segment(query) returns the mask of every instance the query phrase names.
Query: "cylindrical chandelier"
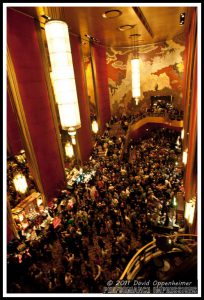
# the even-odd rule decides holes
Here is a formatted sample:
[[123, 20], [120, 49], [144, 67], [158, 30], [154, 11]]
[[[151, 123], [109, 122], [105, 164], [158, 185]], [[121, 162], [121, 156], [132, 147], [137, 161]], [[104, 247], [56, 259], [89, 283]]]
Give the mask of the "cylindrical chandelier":
[[79, 110], [75, 79], [73, 65], [71, 50], [68, 29], [67, 23], [57, 20], [50, 20], [45, 25], [45, 30], [49, 52], [52, 71], [50, 75], [53, 86], [55, 97], [58, 107], [61, 125], [63, 129], [68, 131], [72, 135], [76, 135], [76, 129], [81, 127], [80, 115]]
[[19, 173], [15, 175], [13, 181], [16, 191], [22, 193], [22, 194], [26, 193], [28, 187], [27, 182], [25, 176], [21, 173]]
[[136, 39], [138, 36], [137, 32], [129, 36], [133, 38], [133, 58], [131, 59], [131, 63], [132, 81], [132, 96], [135, 100], [136, 101], [136, 105], [138, 105], [141, 94], [140, 91], [140, 62], [139, 57], [138, 50], [136, 46]]
[[140, 92], [140, 65], [139, 58], [135, 58], [131, 60], [132, 79], [132, 97], [135, 98], [136, 102], [137, 105], [138, 103], [139, 99], [141, 95]]

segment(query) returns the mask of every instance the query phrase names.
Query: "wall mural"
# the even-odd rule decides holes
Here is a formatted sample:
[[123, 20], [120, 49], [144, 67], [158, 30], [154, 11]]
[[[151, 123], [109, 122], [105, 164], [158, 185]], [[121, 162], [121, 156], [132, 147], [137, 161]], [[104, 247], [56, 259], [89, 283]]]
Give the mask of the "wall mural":
[[126, 111], [133, 112], [139, 109], [145, 110], [150, 104], [151, 95], [172, 95], [174, 104], [178, 109], [182, 109], [183, 85], [184, 57], [184, 52], [185, 48], [183, 40], [180, 36], [177, 40], [170, 40], [162, 43], [140, 46], [139, 51], [141, 79], [141, 99], [139, 105], [137, 106], [132, 98], [131, 85], [131, 69], [132, 49], [115, 49], [113, 48], [107, 49], [107, 63], [108, 75], [109, 93], [111, 109], [111, 113], [119, 115]]

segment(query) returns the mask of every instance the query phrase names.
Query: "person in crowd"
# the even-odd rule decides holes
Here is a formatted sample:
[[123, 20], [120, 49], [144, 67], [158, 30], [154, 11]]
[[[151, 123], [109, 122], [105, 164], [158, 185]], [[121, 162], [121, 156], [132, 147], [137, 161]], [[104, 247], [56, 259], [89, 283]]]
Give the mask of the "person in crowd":
[[[89, 183], [81, 181], [76, 183], [73, 190], [64, 190], [54, 202], [54, 208], [49, 208], [50, 217], [61, 216], [61, 225], [56, 228], [51, 224], [47, 230], [47, 243], [30, 241], [29, 250], [23, 254], [23, 260], [28, 267], [26, 272], [39, 284], [43, 277], [47, 280], [47, 290], [51, 292], [55, 290], [63, 292], [101, 292], [103, 288], [102, 281], [110, 280], [114, 273], [117, 280], [130, 259], [139, 248], [153, 239], [152, 225], [169, 226], [170, 200], [182, 188], [182, 176], [175, 169], [175, 163], [177, 155], [172, 145], [175, 145], [178, 134], [170, 129], [160, 129], [152, 130], [144, 138], [130, 139], [126, 144], [124, 134], [120, 136], [112, 135], [111, 128], [115, 123], [119, 124], [117, 117], [113, 117], [106, 125], [107, 133], [98, 137], [90, 159], [84, 166], [84, 171], [91, 170], [95, 171], [95, 175]], [[123, 131], [127, 131], [128, 123], [136, 120], [142, 114], [137, 114], [133, 116], [123, 115], [120, 123]], [[107, 151], [106, 156], [98, 156], [103, 147]], [[121, 150], [125, 143], [127, 146], [121, 158]], [[67, 203], [71, 198], [74, 204], [68, 208]], [[132, 164], [130, 152], [136, 156]], [[44, 271], [45, 265], [49, 267], [49, 271]], [[42, 264], [46, 255], [46, 264]], [[82, 279], [81, 288], [78, 283]], [[58, 268], [52, 267], [56, 264]], [[110, 267], [110, 272], [106, 271]]]

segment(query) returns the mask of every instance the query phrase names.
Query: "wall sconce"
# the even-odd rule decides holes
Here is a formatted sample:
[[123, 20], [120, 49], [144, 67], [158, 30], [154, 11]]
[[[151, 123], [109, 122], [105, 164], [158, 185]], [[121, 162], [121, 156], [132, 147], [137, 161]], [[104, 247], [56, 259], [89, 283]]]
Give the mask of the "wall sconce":
[[19, 173], [15, 175], [13, 180], [16, 191], [22, 193], [22, 194], [26, 193], [28, 187], [27, 182], [25, 176], [21, 173]]
[[67, 157], [72, 158], [74, 156], [74, 152], [72, 144], [69, 142], [67, 142], [65, 146], [65, 152]]
[[182, 161], [185, 166], [187, 164], [188, 150], [188, 149], [184, 151], [183, 150], [183, 154]]
[[76, 136], [76, 129], [81, 127], [80, 115], [79, 110], [75, 79], [73, 65], [71, 50], [68, 29], [67, 23], [57, 20], [50, 20], [45, 25], [45, 30], [49, 52], [52, 71], [50, 74], [56, 100], [58, 107], [61, 125], [63, 129], [68, 131], [71, 136]]
[[185, 207], [185, 214], [184, 216], [186, 220], [187, 220], [189, 224], [193, 224], [194, 216], [195, 208], [195, 204], [196, 200], [194, 196], [189, 202], [186, 202]]
[[184, 139], [184, 129], [182, 129], [181, 134], [181, 139]]
[[98, 131], [98, 124], [96, 120], [93, 120], [92, 125], [92, 130], [96, 135]]

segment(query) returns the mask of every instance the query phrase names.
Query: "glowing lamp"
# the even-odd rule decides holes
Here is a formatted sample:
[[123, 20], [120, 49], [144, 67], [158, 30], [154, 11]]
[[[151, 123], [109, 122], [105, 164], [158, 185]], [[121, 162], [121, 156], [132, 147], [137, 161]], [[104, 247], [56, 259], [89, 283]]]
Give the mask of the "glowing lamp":
[[182, 129], [181, 134], [181, 139], [184, 139], [184, 129]]
[[76, 135], [76, 129], [81, 127], [80, 115], [79, 110], [75, 79], [73, 65], [71, 50], [69, 36], [68, 27], [66, 23], [62, 21], [56, 20], [50, 20], [45, 25], [45, 30], [52, 71], [50, 74], [54, 92], [56, 103], [57, 101], [59, 113], [61, 125], [63, 129], [73, 132], [73, 128]]
[[93, 120], [92, 125], [92, 131], [96, 134], [98, 131], [98, 124], [96, 120]]
[[69, 142], [67, 142], [65, 146], [65, 152], [67, 157], [72, 158], [74, 156], [74, 152], [72, 144]]
[[195, 207], [195, 198], [193, 198], [188, 202], [186, 202], [185, 207], [185, 212], [184, 216], [186, 220], [187, 220], [189, 224], [192, 224], [194, 219]]
[[138, 104], [140, 96], [140, 63], [138, 58], [136, 58], [131, 60], [132, 79], [132, 97], [135, 98], [136, 102], [136, 104]]
[[177, 202], [176, 197], [173, 197], [173, 205], [174, 207], [177, 206]]
[[24, 218], [24, 217], [21, 213], [18, 217], [20, 222], [22, 222]]
[[42, 198], [38, 198], [37, 201], [37, 205], [38, 207], [43, 203]]
[[16, 191], [21, 193], [24, 194], [27, 190], [28, 187], [26, 179], [24, 175], [20, 173], [19, 173], [15, 175], [13, 180]]
[[182, 161], [185, 166], [187, 163], [188, 151], [189, 150], [185, 150], [183, 153]]
[[76, 132], [74, 128], [70, 128], [70, 131], [69, 129], [68, 133], [71, 137], [71, 140], [73, 145], [76, 145], [76, 139], [75, 135], [76, 137]]

